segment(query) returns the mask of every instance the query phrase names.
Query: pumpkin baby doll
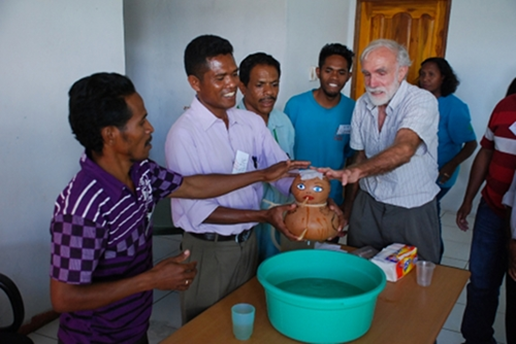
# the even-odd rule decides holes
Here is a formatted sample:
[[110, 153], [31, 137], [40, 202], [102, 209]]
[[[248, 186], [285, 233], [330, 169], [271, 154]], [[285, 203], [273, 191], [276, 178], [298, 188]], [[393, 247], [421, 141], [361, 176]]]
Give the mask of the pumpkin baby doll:
[[298, 240], [306, 240], [323, 241], [336, 236], [338, 233], [339, 219], [336, 213], [330, 209], [327, 203], [327, 199], [330, 192], [330, 183], [327, 177], [321, 173], [314, 170], [302, 170], [293, 182], [290, 190], [296, 201], [297, 206], [294, 210], [287, 213], [284, 220], [286, 226], [289, 231], [298, 237]]

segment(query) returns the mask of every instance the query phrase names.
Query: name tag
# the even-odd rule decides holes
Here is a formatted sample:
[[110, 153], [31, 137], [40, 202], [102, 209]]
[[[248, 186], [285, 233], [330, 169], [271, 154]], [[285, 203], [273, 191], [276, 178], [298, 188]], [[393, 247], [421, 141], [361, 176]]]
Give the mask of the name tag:
[[351, 125], [347, 124], [342, 124], [340, 125], [339, 126], [336, 135], [341, 136], [339, 135], [344, 135], [348, 134], [349, 135], [351, 131]]
[[233, 167], [232, 174], [243, 173], [247, 171], [247, 168], [249, 160], [249, 154], [241, 151], [237, 150]]

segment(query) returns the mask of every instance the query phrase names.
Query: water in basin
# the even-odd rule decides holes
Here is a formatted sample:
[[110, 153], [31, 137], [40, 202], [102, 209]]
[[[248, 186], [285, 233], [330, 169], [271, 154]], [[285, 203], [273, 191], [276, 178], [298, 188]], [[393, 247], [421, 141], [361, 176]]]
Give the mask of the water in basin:
[[300, 278], [291, 280], [285, 281], [277, 285], [277, 287], [287, 292], [303, 296], [323, 298], [336, 298], [349, 297], [362, 294], [365, 291], [351, 284], [337, 280], [322, 278]]

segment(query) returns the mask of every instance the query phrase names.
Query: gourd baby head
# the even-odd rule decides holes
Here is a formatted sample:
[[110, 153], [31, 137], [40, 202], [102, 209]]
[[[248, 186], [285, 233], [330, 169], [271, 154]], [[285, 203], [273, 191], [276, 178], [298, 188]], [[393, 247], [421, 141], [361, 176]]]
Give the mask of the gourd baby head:
[[330, 192], [330, 183], [327, 177], [321, 173], [314, 170], [301, 170], [298, 176], [294, 180], [291, 186], [291, 192], [298, 203], [311, 204], [318, 204], [325, 203]]

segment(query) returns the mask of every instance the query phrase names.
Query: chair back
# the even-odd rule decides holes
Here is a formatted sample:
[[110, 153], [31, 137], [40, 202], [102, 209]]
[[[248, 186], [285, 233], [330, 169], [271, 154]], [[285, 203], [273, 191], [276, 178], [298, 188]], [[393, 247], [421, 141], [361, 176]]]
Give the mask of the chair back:
[[18, 289], [12, 280], [8, 277], [0, 273], [0, 287], [6, 294], [10, 302], [12, 308], [13, 314], [13, 322], [8, 326], [4, 327], [0, 327], [0, 332], [9, 332], [13, 333], [17, 332], [19, 328], [23, 322], [24, 318], [24, 306], [22, 298], [20, 293]]

